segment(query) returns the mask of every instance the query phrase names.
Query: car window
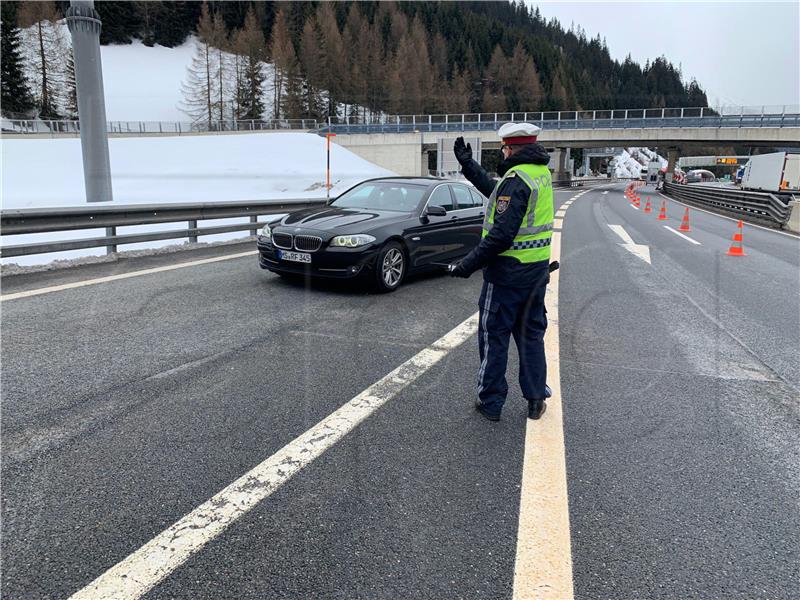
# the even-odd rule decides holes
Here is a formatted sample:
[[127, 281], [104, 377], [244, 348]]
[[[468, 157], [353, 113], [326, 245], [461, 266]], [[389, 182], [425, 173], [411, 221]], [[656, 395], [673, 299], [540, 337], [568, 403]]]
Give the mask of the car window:
[[470, 189], [470, 193], [476, 206], [484, 206], [487, 199], [479, 192], [475, 189]]
[[444, 208], [448, 211], [454, 210], [453, 204], [450, 192], [447, 185], [440, 185], [433, 192], [428, 202], [428, 206], [440, 206]]
[[458, 209], [474, 208], [475, 204], [471, 195], [467, 187], [460, 185], [454, 185], [452, 187]]
[[346, 192], [334, 201], [331, 205], [341, 208], [358, 208], [374, 210], [381, 210], [403, 212], [412, 212], [417, 208], [424, 194], [425, 189], [420, 186], [408, 185], [392, 182], [373, 182], [362, 184]]

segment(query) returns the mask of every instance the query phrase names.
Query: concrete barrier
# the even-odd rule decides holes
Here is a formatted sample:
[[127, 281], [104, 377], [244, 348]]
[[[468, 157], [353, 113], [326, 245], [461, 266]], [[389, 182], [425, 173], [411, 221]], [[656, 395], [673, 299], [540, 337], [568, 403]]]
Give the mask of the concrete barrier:
[[788, 230], [796, 233], [800, 233], [800, 200], [794, 200], [789, 203], [789, 205], [791, 208], [791, 212], [788, 220], [785, 226]]

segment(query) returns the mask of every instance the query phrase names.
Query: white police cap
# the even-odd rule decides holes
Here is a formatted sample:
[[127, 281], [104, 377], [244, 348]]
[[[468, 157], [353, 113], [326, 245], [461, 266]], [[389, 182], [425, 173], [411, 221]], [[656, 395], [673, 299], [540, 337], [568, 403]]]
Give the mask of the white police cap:
[[498, 129], [498, 134], [502, 139], [504, 143], [512, 145], [517, 144], [535, 143], [538, 135], [541, 131], [541, 127], [528, 123], [506, 123]]

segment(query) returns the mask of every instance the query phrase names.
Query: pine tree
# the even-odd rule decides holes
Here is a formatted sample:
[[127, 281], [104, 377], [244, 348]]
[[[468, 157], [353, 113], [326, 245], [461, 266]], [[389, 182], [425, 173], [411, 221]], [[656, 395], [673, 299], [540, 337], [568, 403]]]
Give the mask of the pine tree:
[[280, 118], [283, 102], [284, 86], [290, 73], [295, 67], [296, 57], [294, 48], [290, 37], [285, 14], [281, 9], [276, 15], [272, 30], [270, 56], [273, 63], [273, 118]]
[[498, 43], [493, 51], [491, 59], [485, 73], [485, 80], [482, 104], [482, 112], [493, 113], [507, 111], [507, 100], [505, 90], [506, 90], [509, 71], [506, 57]]
[[317, 86], [323, 77], [321, 45], [315, 17], [312, 13], [307, 19], [303, 29], [300, 47], [300, 62], [306, 78], [304, 93], [305, 116], [309, 118], [321, 118], [324, 112], [323, 105]]
[[319, 6], [317, 12], [317, 20], [320, 30], [323, 64], [323, 78], [320, 85], [328, 92], [327, 115], [334, 117], [337, 113], [336, 105], [343, 93], [342, 83], [346, 76], [345, 66], [346, 62], [343, 42], [339, 29], [334, 6], [330, 3], [323, 2]]
[[237, 100], [237, 119], [257, 120], [262, 118], [264, 110], [263, 93], [263, 85], [266, 77], [263, 72], [265, 53], [265, 40], [252, 7], [250, 7], [246, 15], [243, 28], [235, 34], [235, 51], [237, 56], [241, 58], [241, 68], [237, 65], [236, 71], [238, 80], [236, 92]]
[[0, 82], [0, 108], [5, 115], [24, 115], [34, 108], [34, 100], [24, 70], [23, 58], [20, 48], [20, 32], [16, 24], [16, 4], [9, 2], [3, 2], [0, 6], [0, 44], [0, 58], [2, 70], [2, 78]]

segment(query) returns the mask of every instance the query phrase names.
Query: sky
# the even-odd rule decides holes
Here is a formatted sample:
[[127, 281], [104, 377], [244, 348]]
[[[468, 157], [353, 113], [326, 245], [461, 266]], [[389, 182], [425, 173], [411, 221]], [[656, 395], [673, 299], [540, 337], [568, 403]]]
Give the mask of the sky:
[[629, 52], [634, 60], [642, 64], [663, 54], [673, 65], [680, 66], [686, 82], [695, 77], [706, 92], [710, 106], [753, 106], [800, 105], [800, 3], [796, 0], [781, 2], [659, 2], [642, 0], [637, 2], [566, 2], [525, 2], [537, 6], [545, 19], [557, 18], [566, 30], [573, 23], [581, 26], [589, 37], [604, 36], [612, 59], [623, 60]]

